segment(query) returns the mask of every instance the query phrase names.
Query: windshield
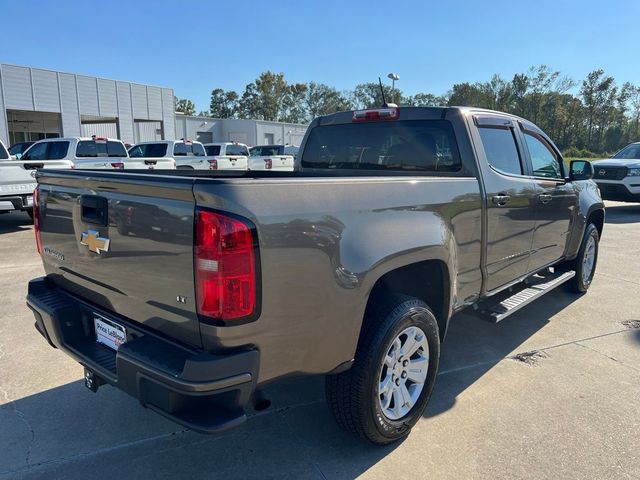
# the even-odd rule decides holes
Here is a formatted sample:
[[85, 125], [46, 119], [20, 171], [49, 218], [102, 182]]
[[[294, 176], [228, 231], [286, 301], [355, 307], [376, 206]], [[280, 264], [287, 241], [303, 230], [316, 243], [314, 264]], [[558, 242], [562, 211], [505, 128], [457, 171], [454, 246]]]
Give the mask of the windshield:
[[79, 141], [76, 150], [76, 157], [81, 158], [104, 157], [128, 157], [127, 152], [124, 146], [121, 142], [116, 141], [82, 140], [84, 141]]
[[206, 154], [209, 156], [216, 156], [220, 154], [220, 149], [221, 149], [220, 145], [205, 145]]
[[302, 157], [302, 166], [310, 168], [333, 169], [368, 169], [452, 172], [460, 170], [461, 164], [453, 131], [449, 122], [440, 120], [412, 120], [407, 121], [354, 123], [319, 126], [310, 131]]
[[[23, 142], [15, 144], [9, 149], [9, 154], [12, 155], [18, 155], [24, 153], [30, 145], [31, 146], [34, 142]], [[0, 154], [1, 156], [1, 151]]]
[[618, 159], [640, 159], [640, 144], [631, 144], [621, 150], [612, 157]]
[[152, 143], [150, 144], [142, 144], [133, 146], [129, 151], [129, 156], [132, 158], [143, 158], [164, 157], [166, 154], [168, 145], [164, 143]]
[[283, 146], [273, 145], [268, 145], [264, 146], [257, 146], [250, 149], [250, 156], [256, 157], [257, 156], [268, 156], [279, 155], [283, 154], [284, 148]]

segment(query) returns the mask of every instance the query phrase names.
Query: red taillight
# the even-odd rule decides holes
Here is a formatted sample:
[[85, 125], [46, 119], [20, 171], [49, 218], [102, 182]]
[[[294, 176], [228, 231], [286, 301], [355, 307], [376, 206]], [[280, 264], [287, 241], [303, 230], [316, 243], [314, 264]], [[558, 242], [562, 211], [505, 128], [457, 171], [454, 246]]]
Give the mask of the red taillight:
[[354, 122], [371, 121], [379, 121], [396, 120], [399, 118], [400, 110], [398, 107], [391, 107], [389, 108], [373, 109], [355, 111], [353, 112], [352, 121]]
[[264, 160], [265, 164], [265, 169], [272, 169], [272, 159], [266, 159]]
[[218, 166], [217, 159], [210, 159], [209, 161], [208, 159], [209, 165], [209, 169], [212, 170], [217, 170], [218, 168]]
[[196, 297], [198, 314], [216, 320], [235, 320], [250, 316], [255, 312], [257, 300], [256, 255], [252, 229], [243, 221], [215, 212], [203, 210], [197, 210], [195, 247], [194, 256], [196, 275]]
[[114, 169], [124, 169], [125, 164], [122, 162], [112, 162], [111, 165]]
[[36, 242], [37, 250], [40, 255], [42, 254], [42, 248], [40, 234], [40, 230], [39, 203], [39, 187], [36, 187], [33, 193], [33, 212], [34, 230]]

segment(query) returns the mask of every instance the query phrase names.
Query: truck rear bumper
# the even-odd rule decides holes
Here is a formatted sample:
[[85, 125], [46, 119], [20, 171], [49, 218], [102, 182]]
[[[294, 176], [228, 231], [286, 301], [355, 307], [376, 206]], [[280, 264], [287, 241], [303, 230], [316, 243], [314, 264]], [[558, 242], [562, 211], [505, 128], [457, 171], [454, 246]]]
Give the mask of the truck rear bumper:
[[0, 197], [0, 211], [25, 210], [32, 208], [32, 195], [21, 195], [19, 196], [4, 196]]
[[[260, 356], [258, 350], [245, 350], [226, 355], [215, 355], [191, 350], [144, 329], [134, 323], [116, 316], [75, 297], [57, 287], [44, 277], [29, 281], [27, 304], [35, 316], [35, 327], [53, 347], [63, 350], [87, 369], [98, 384], [107, 383], [120, 389], [138, 399], [142, 405], [190, 429], [203, 433], [215, 433], [237, 426], [246, 420], [245, 408], [254, 394]], [[93, 317], [96, 313], [126, 327], [127, 341], [116, 351], [96, 342]]]

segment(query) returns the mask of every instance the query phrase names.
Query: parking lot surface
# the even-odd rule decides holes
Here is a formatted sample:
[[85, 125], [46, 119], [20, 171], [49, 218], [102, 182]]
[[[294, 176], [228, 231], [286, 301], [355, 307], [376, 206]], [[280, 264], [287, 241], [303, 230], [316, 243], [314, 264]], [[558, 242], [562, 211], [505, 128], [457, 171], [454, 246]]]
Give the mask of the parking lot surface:
[[335, 425], [324, 401], [323, 378], [292, 379], [267, 388], [274, 405], [267, 411], [252, 414], [244, 426], [218, 436], [205, 436], [184, 430], [138, 405], [136, 401], [108, 386], [93, 394], [83, 386], [81, 367], [62, 353], [51, 348], [33, 327], [33, 317], [24, 302], [28, 280], [43, 274], [28, 216], [20, 212], [0, 216], [0, 478], [160, 478], [348, 478], [529, 479], [640, 478], [640, 205], [609, 203], [595, 281], [587, 295], [577, 296], [558, 289], [500, 323], [489, 325], [464, 312], [455, 316], [442, 352], [440, 371], [432, 400], [424, 416], [407, 439], [389, 447], [374, 447], [343, 432]]

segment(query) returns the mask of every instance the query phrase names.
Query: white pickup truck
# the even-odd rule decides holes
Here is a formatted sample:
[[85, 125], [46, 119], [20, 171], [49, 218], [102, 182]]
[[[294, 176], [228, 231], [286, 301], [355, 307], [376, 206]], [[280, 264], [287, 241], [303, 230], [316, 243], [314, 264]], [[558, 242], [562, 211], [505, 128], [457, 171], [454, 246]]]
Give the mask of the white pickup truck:
[[15, 160], [11, 158], [3, 143], [0, 140], [0, 213], [7, 213], [14, 210], [25, 211], [32, 216], [33, 192], [37, 185], [35, 178], [36, 169], [43, 168], [70, 169], [72, 165], [71, 161], [63, 160], [31, 161], [21, 160]]
[[92, 137], [77, 137], [55, 138], [38, 141], [23, 153], [22, 160], [67, 160], [72, 163], [70, 168], [79, 169], [175, 169], [175, 164], [172, 159], [153, 158], [137, 159], [130, 159], [123, 143], [119, 140], [94, 136]]
[[208, 158], [209, 170], [248, 170], [248, 164], [249, 150], [246, 144], [235, 142], [221, 142], [217, 143], [211, 143], [203, 144]]
[[148, 142], [142, 142], [132, 146], [129, 150], [129, 156], [132, 158], [162, 158], [175, 160], [176, 169], [187, 169], [210, 170], [210, 165], [208, 160], [213, 158], [207, 156], [204, 146], [201, 142], [194, 141], [186, 139], [178, 140], [163, 140]]
[[298, 147], [287, 145], [260, 145], [251, 148], [250, 153], [248, 169], [251, 170], [276, 171], [294, 171], [294, 166], [295, 156], [297, 155]]

